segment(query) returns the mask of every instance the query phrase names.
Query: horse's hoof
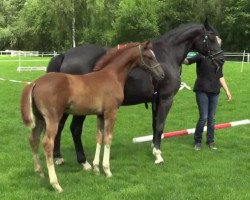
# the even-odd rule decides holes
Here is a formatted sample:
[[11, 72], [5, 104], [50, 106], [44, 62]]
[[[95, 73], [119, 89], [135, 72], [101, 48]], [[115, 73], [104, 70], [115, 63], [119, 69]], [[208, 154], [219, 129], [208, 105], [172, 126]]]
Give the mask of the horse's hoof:
[[65, 162], [63, 158], [54, 158], [56, 166], [57, 165], [61, 165]]
[[158, 160], [155, 160], [155, 164], [158, 165], [164, 164], [164, 160], [162, 159]]
[[155, 160], [155, 164], [161, 164], [165, 161], [164, 160], [161, 155], [162, 153], [159, 149], [153, 148], [153, 155], [154, 155], [156, 159]]
[[83, 169], [86, 171], [91, 171], [92, 170], [92, 166], [86, 161], [85, 163], [82, 163]]

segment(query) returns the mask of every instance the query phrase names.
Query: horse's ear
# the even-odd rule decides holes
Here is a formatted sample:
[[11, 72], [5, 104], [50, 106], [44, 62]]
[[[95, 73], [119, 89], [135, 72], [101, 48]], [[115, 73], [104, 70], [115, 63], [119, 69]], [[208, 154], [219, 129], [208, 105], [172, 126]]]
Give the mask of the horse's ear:
[[152, 49], [153, 46], [151, 41], [149, 40], [145, 42], [144, 41], [143, 47], [144, 45], [144, 50], [148, 49]]
[[204, 23], [204, 27], [208, 30], [210, 27], [209, 22], [208, 24], [208, 20], [207, 16]]

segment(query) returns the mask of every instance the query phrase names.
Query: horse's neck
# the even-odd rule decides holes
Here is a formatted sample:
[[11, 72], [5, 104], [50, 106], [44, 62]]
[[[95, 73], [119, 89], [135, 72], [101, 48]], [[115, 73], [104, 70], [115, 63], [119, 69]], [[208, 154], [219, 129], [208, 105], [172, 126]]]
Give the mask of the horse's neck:
[[201, 33], [202, 29], [201, 25], [196, 27], [192, 28], [181, 31], [171, 35], [164, 38], [164, 37], [161, 38], [156, 42], [163, 43], [165, 50], [168, 55], [168, 58], [171, 58], [172, 62], [175, 62], [176, 65], [180, 67], [183, 61], [186, 57], [188, 52], [191, 50], [194, 39], [198, 36], [197, 35]]

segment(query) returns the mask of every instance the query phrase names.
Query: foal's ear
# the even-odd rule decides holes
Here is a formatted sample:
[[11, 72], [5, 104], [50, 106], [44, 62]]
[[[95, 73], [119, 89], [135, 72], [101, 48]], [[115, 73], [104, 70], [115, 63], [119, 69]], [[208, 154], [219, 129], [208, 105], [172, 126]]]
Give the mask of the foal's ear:
[[149, 39], [148, 41], [144, 42], [143, 47], [144, 45], [144, 50], [148, 49], [152, 49], [153, 47], [152, 43]]

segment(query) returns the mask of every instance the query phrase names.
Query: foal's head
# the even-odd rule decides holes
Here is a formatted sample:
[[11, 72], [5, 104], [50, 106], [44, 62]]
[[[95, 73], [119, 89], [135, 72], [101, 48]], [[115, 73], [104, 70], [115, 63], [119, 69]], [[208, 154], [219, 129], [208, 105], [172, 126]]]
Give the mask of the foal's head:
[[[156, 58], [152, 50], [152, 42], [148, 41], [143, 43], [134, 42], [128, 43], [121, 48], [117, 48], [117, 47], [110, 49], [96, 64], [93, 70], [94, 71], [98, 71], [104, 68], [115, 59], [118, 57], [120, 58], [125, 56], [128, 60], [129, 59], [133, 59], [133, 61], [131, 60], [128, 62], [132, 62], [139, 67], [143, 68], [150, 72], [152, 75], [156, 80], [160, 80], [164, 78], [164, 72], [161, 66], [156, 59]], [[125, 55], [129, 55], [129, 58], [127, 56]]]
[[145, 69], [150, 72], [153, 77], [157, 80], [162, 80], [165, 76], [164, 72], [161, 66], [157, 60], [155, 55], [152, 49], [152, 43], [149, 41], [145, 41], [147, 42], [141, 43], [138, 47], [139, 55], [138, 59], [139, 63], [138, 64]]

